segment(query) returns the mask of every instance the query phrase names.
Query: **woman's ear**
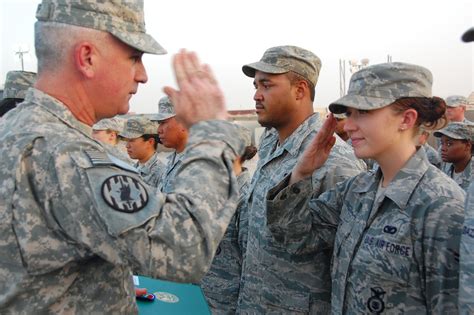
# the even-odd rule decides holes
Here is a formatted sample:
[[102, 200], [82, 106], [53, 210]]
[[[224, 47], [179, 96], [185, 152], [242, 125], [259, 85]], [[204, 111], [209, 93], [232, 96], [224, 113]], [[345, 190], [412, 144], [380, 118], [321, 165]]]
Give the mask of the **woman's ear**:
[[74, 48], [74, 58], [76, 69], [81, 73], [87, 78], [91, 78], [95, 75], [96, 58], [95, 54], [94, 47], [91, 43], [87, 42], [79, 42]]
[[402, 114], [402, 119], [399, 126], [399, 130], [401, 131], [413, 128], [415, 126], [418, 116], [418, 112], [414, 109], [409, 109], [405, 110]]

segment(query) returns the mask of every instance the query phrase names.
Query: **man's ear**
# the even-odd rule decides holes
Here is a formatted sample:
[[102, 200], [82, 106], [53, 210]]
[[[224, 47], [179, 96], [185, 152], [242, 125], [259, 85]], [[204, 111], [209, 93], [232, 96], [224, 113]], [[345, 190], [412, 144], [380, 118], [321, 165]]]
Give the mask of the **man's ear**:
[[300, 80], [296, 85], [296, 99], [299, 100], [303, 99], [306, 91], [309, 93], [310, 93], [309, 86], [307, 82], [303, 80]]
[[92, 78], [95, 74], [95, 68], [96, 64], [95, 47], [89, 42], [80, 42], [75, 46], [74, 51], [74, 57], [76, 69], [87, 78]]

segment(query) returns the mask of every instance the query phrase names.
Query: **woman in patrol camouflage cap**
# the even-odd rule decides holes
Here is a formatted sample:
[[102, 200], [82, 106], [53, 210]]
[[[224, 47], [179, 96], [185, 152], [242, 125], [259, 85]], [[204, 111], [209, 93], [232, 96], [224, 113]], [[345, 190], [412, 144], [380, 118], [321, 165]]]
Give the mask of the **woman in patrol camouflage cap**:
[[351, 79], [348, 94], [328, 106], [332, 113], [346, 113], [348, 118], [344, 129], [349, 133], [357, 158], [373, 158], [379, 165], [375, 172], [362, 173], [340, 184], [336, 188], [310, 200], [308, 208], [307, 200], [320, 189], [319, 180], [311, 177], [312, 172], [324, 164], [334, 142], [335, 119], [329, 118], [287, 179], [269, 193], [268, 225], [276, 240], [286, 243], [289, 249], [297, 249], [299, 243], [319, 244], [318, 227], [332, 225], [337, 229], [334, 238], [331, 305], [333, 314], [402, 313], [457, 313], [459, 239], [462, 229], [464, 192], [453, 182], [447, 181], [445, 175], [428, 161], [423, 148], [415, 149], [419, 128], [434, 128], [445, 124], [445, 104], [442, 99], [431, 96], [432, 74], [423, 67], [402, 63], [386, 63], [365, 68], [354, 74]]
[[456, 122], [452, 122], [442, 129], [434, 133], [435, 137], [441, 138], [441, 156], [444, 162], [449, 163], [447, 168], [443, 171], [465, 190], [467, 190], [472, 180], [472, 174], [474, 159], [472, 159], [472, 153], [473, 147], [472, 143], [474, 135], [474, 124], [470, 123]]

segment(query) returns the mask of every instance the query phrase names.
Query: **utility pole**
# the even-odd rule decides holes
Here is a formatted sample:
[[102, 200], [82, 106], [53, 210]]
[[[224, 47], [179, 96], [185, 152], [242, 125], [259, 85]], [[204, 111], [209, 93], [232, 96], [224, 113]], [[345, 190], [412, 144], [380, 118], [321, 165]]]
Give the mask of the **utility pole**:
[[19, 58], [21, 62], [21, 68], [23, 72], [24, 70], [24, 62], [23, 58], [24, 54], [26, 54], [30, 51], [26, 49], [22, 49], [20, 46], [17, 52], [15, 52], [15, 53]]

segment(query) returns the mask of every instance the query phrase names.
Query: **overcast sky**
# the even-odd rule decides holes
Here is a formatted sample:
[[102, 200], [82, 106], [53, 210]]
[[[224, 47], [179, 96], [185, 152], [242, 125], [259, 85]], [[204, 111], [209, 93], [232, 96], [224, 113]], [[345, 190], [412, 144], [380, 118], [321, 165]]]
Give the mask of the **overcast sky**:
[[[431, 70], [434, 77], [433, 95], [444, 97], [453, 94], [469, 95], [474, 89], [474, 44], [461, 43], [460, 37], [465, 30], [474, 25], [474, 6], [472, 0], [416, 0], [381, 1], [377, 0], [337, 0], [325, 1], [303, 0], [298, 1], [268, 0], [237, 0], [229, 1], [207, 0], [145, 0], [145, 17], [147, 30], [170, 54], [163, 56], [145, 55], [144, 61], [149, 77], [148, 83], [140, 86], [138, 94], [131, 100], [131, 110], [139, 113], [156, 112], [159, 98], [163, 96], [162, 87], [166, 85], [175, 85], [171, 67], [171, 56], [181, 48], [197, 51], [202, 61], [210, 64], [216, 74], [225, 93], [229, 109], [254, 109], [252, 79], [244, 76], [241, 70], [242, 65], [259, 60], [265, 50], [270, 47], [289, 44], [303, 47], [312, 51], [322, 59], [322, 68], [316, 90], [315, 106], [324, 107], [339, 97], [339, 59], [352, 60], [369, 59], [371, 64], [385, 62], [390, 54], [393, 61], [402, 61], [422, 65]], [[15, 52], [21, 47], [30, 49], [24, 60], [25, 70], [36, 71], [36, 61], [33, 50], [33, 28], [38, 0], [0, 0], [0, 85], [4, 83], [5, 73], [11, 70], [21, 70], [21, 64]], [[347, 66], [347, 85], [351, 75]]]

